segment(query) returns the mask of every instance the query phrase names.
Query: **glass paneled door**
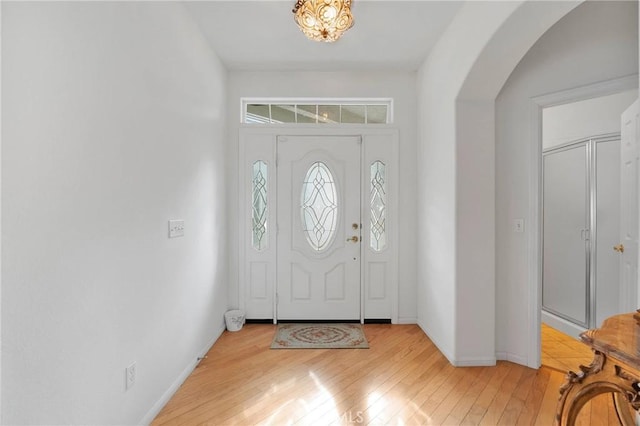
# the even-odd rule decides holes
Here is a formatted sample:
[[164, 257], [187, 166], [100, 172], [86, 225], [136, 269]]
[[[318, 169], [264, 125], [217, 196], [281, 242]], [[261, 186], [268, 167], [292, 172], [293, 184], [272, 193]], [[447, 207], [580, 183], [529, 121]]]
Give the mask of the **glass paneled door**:
[[277, 241], [278, 262], [277, 273], [277, 320], [360, 320], [361, 270], [360, 163], [361, 138], [337, 136], [288, 136], [278, 138], [277, 146], [278, 160], [277, 174], [278, 190], [277, 215], [278, 228]]

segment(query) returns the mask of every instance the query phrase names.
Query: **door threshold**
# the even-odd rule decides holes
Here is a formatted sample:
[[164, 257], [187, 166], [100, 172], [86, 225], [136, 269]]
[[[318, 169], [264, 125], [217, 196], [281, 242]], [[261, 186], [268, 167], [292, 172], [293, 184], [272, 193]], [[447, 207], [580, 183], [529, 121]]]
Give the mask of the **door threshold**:
[[273, 324], [273, 319], [246, 319], [245, 322], [247, 324]]
[[380, 319], [372, 318], [370, 319], [364, 319], [364, 323], [367, 324], [391, 324], [391, 319]]
[[336, 323], [360, 323], [359, 319], [338, 320], [334, 319], [314, 320], [302, 319], [298, 320], [294, 319], [287, 319], [285, 320], [279, 320], [276, 322], [281, 323]]

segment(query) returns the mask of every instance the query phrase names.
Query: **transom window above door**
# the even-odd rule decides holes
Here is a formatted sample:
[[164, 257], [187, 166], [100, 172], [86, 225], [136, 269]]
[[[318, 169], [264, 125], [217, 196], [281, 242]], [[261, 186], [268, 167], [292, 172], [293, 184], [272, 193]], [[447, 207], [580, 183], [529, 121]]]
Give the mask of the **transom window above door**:
[[336, 99], [275, 98], [241, 98], [242, 110], [241, 122], [247, 124], [280, 124], [284, 123], [305, 124], [389, 124], [393, 122], [393, 100], [389, 98], [353, 99], [340, 98]]

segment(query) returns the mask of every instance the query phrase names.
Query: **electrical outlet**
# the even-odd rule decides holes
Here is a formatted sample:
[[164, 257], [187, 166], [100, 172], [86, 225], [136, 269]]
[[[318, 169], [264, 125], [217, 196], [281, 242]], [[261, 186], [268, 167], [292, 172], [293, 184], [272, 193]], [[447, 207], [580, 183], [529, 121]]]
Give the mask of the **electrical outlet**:
[[183, 237], [184, 235], [184, 220], [169, 220], [169, 238]]
[[126, 367], [125, 371], [126, 381], [126, 390], [130, 389], [135, 384], [136, 376], [136, 364], [134, 361], [132, 364], [127, 367]]

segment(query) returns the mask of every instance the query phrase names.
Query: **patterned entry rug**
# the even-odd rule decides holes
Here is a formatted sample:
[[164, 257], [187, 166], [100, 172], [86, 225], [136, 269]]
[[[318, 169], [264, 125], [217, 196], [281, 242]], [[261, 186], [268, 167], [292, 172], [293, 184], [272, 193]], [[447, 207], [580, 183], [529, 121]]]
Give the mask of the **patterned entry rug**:
[[368, 349], [369, 345], [362, 328], [360, 324], [343, 323], [327, 324], [317, 324], [313, 323], [305, 324], [286, 323], [284, 324], [278, 324], [276, 333], [271, 344], [271, 349], [306, 349], [310, 348], [333, 349]]

